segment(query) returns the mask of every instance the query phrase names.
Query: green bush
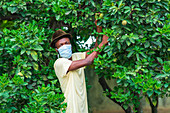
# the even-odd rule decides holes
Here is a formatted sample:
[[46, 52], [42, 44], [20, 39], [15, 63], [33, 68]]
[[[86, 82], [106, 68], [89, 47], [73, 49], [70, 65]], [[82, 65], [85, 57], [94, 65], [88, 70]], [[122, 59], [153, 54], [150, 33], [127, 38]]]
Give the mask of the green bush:
[[[46, 37], [44, 28], [37, 26], [38, 22], [32, 20], [29, 24], [26, 22], [20, 23], [15, 30], [15, 25], [12, 30], [8, 28], [4, 28], [1, 34], [1, 45], [0, 52], [1, 58], [0, 62], [1, 72], [2, 73], [0, 77], [2, 85], [1, 86], [2, 90], [0, 91], [2, 99], [0, 109], [1, 107], [2, 112], [40, 112], [38, 113], [47, 112], [59, 112], [62, 107], [64, 111], [67, 104], [61, 104], [64, 100], [64, 96], [61, 92], [59, 85], [58, 79], [55, 75], [53, 68], [53, 63], [55, 62], [56, 56], [54, 57], [55, 51], [50, 49], [47, 39], [47, 35]], [[51, 36], [52, 31], [49, 30], [48, 32]]]
[[8, 74], [2, 74], [4, 75], [0, 77], [0, 88], [1, 86], [0, 93], [0, 99], [1, 97], [0, 106], [1, 112], [5, 113], [6, 112], [21, 112], [32, 113], [39, 112], [37, 113], [54, 112], [60, 112], [60, 109], [66, 107], [66, 105], [65, 103], [61, 104], [62, 101], [63, 103], [64, 97], [63, 99], [63, 94], [60, 94], [60, 89], [55, 87], [57, 80], [55, 80], [51, 81], [51, 86], [49, 83], [46, 87], [45, 84], [39, 85], [38, 88], [33, 88], [31, 91], [28, 87], [27, 89], [28, 83], [23, 80], [20, 76], [16, 75], [12, 78], [10, 78]]

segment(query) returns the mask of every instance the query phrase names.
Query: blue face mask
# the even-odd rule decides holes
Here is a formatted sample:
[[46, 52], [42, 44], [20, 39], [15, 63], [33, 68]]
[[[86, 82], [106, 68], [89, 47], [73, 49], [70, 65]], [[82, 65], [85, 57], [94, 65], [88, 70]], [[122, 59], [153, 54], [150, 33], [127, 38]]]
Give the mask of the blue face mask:
[[62, 58], [67, 58], [67, 59], [71, 58], [72, 55], [71, 44], [66, 44], [62, 46], [58, 49], [57, 49], [59, 53]]

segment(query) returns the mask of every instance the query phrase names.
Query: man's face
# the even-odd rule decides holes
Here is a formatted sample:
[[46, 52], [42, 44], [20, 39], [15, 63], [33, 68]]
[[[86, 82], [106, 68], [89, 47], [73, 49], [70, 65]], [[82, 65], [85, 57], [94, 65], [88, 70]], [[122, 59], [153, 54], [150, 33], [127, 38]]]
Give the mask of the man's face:
[[66, 44], [71, 44], [70, 41], [70, 39], [66, 37], [65, 37], [63, 38], [62, 38], [55, 43], [55, 47], [58, 49], [62, 46]]

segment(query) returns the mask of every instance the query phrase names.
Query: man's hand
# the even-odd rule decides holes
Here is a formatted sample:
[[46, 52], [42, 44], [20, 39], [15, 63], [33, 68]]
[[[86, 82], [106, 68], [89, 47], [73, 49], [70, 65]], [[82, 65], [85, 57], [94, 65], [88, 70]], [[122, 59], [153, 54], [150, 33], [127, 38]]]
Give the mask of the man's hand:
[[[97, 28], [97, 32], [99, 33], [102, 32], [102, 27], [97, 25], [97, 20], [95, 20], [95, 24]], [[101, 14], [99, 13], [95, 13], [95, 16]]]
[[97, 32], [99, 33], [102, 32], [102, 27], [97, 25], [97, 20], [95, 20], [95, 24], [97, 28]]
[[[106, 45], [108, 42], [108, 38], [110, 38], [105, 35], [103, 35], [102, 42], [101, 41], [102, 45]], [[97, 28], [97, 32], [99, 33], [102, 32], [102, 27], [97, 25], [97, 20], [95, 20], [95, 24]], [[95, 13], [95, 16], [101, 14], [99, 13]], [[98, 38], [98, 37], [97, 36], [97, 38]]]
[[101, 44], [102, 42], [105, 46], [108, 42], [108, 39], [109, 37], [105, 35], [103, 35], [102, 41]]
[[[87, 52], [90, 52], [88, 51], [86, 51], [86, 57], [86, 58], [81, 60], [73, 61], [72, 62], [68, 70], [69, 71], [75, 70], [80, 68], [84, 66], [87, 66], [92, 64], [94, 60], [94, 58], [97, 58], [98, 54], [101, 54], [99, 52], [95, 51], [94, 51], [89, 55], [87, 55]], [[96, 36], [96, 39], [95, 48], [97, 45], [99, 46], [97, 47], [102, 48], [102, 46], [106, 45], [108, 43], [108, 39], [109, 37], [105, 35], [103, 35], [102, 41], [99, 45], [97, 43], [98, 36], [97, 38]], [[97, 28], [97, 32], [99, 33], [102, 32], [102, 27], [101, 26], [97, 26], [97, 20], [95, 20], [95, 24]]]

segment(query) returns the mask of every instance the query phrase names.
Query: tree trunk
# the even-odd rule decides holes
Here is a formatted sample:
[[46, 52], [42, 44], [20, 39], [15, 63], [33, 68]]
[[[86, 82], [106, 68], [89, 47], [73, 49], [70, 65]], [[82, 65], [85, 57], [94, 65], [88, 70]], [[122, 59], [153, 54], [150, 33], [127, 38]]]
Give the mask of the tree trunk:
[[[138, 112], [135, 113], [143, 113], [142, 108], [141, 100], [139, 100], [139, 106], [134, 109]], [[134, 94], [139, 98], [141, 94], [136, 94], [138, 93]]]
[[147, 96], [148, 99], [151, 107], [152, 113], [157, 113], [158, 101], [158, 96], [156, 96], [156, 100], [157, 102], [155, 106], [153, 104], [151, 98]]
[[129, 107], [125, 110], [124, 108], [125, 113], [133, 113], [130, 107]]
[[152, 113], [157, 113], [157, 106], [152, 106], [151, 109], [152, 109]]
[[140, 105], [137, 109], [136, 107], [135, 109], [137, 112], [135, 113], [142, 113], [142, 109]]

